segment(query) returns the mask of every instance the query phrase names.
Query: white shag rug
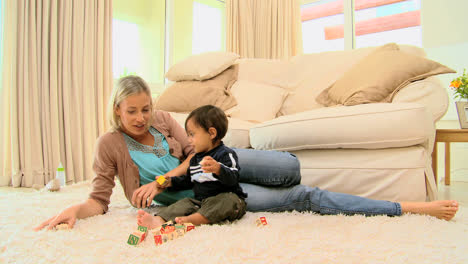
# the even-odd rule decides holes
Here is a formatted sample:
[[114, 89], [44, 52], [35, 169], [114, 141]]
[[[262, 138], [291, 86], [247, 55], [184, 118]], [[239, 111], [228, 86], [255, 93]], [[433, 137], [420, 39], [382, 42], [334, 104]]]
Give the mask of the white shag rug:
[[[147, 239], [137, 247], [126, 244], [129, 234], [136, 229], [136, 209], [129, 205], [118, 183], [111, 198], [110, 211], [106, 214], [77, 221], [74, 230], [33, 232], [31, 228], [69, 205], [86, 199], [90, 189], [90, 183], [86, 182], [65, 187], [55, 193], [44, 190], [29, 192], [0, 192], [0, 263], [200, 263], [204, 264], [211, 263], [468, 263], [468, 221], [467, 208], [461, 207], [456, 217], [450, 221], [439, 220], [432, 217], [416, 215], [405, 215], [401, 217], [332, 216], [323, 216], [312, 213], [248, 213], [239, 221], [224, 225], [201, 226], [182, 237], [156, 247], [152, 239]], [[265, 216], [269, 224], [266, 228], [257, 228], [254, 220], [261, 216]]]

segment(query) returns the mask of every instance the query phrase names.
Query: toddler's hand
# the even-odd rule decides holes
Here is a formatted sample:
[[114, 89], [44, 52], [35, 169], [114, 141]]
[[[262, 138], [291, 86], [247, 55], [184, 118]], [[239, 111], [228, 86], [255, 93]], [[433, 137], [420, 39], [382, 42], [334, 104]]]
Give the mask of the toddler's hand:
[[205, 156], [200, 163], [202, 171], [206, 173], [211, 173], [219, 175], [220, 173], [220, 164], [210, 156]]
[[156, 176], [156, 188], [160, 188], [163, 189], [167, 187], [168, 187], [171, 181], [170, 177], [165, 175], [159, 175], [161, 176]]

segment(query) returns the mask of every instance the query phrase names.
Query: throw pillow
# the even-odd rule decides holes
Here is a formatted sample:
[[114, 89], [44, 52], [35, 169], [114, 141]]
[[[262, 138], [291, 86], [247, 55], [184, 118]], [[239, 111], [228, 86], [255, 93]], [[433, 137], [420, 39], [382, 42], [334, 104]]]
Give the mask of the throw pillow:
[[229, 90], [234, 82], [237, 80], [238, 65], [233, 65], [220, 74], [213, 78], [202, 81], [182, 81], [176, 82], [165, 90], [163, 92], [157, 99], [155, 103], [155, 108], [161, 110], [180, 113], [189, 112], [201, 106], [209, 104], [219, 107], [223, 110], [231, 108], [237, 104], [236, 100]]
[[231, 52], [208, 52], [195, 55], [191, 56], [179, 62], [171, 67], [166, 74], [166, 78], [172, 81], [204, 80], [209, 79], [219, 74], [232, 65], [233, 65], [236, 59], [239, 58], [239, 55]]
[[382, 102], [390, 102], [395, 94], [402, 88], [412, 82], [434, 75], [446, 73], [453, 73], [455, 71], [439, 63], [425, 58], [400, 51], [396, 44], [387, 44], [364, 58], [353, 67], [347, 71], [344, 75], [328, 88], [321, 93], [316, 99], [317, 102], [326, 106], [331, 106], [340, 104], [349, 106], [367, 103]]
[[231, 90], [237, 102], [237, 106], [225, 112], [231, 117], [238, 118], [244, 120], [256, 122], [261, 122], [274, 119], [288, 93], [288, 92], [280, 87], [243, 80], [239, 80], [232, 86]]

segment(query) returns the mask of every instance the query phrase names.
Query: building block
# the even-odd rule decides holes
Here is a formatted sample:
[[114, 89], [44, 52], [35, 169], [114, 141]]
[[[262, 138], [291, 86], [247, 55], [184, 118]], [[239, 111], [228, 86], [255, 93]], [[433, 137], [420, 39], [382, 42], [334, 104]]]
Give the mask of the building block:
[[257, 219], [256, 220], [256, 224], [258, 227], [262, 226], [266, 226], [267, 224], [266, 218], [265, 217], [261, 217]]
[[164, 226], [163, 232], [164, 234], [168, 234], [173, 232], [175, 231], [175, 227], [173, 226], [166, 226], [165, 228]]
[[136, 230], [138, 231], [134, 231], [131, 235], [130, 233], [127, 243], [130, 245], [137, 245], [141, 243], [145, 238], [146, 234], [147, 233], [143, 232]]
[[68, 230], [69, 228], [68, 224], [64, 223], [60, 223], [62, 224], [59, 224], [56, 226], [55, 227], [56, 230]]
[[166, 180], [167, 179], [163, 176], [159, 176], [156, 181], [161, 185], [163, 185]]
[[185, 228], [185, 232], [187, 232], [192, 230], [196, 227], [191, 223], [184, 223]]
[[160, 235], [154, 235], [155, 246], [156, 245], [161, 245], [163, 244], [162, 235], [158, 234]]
[[146, 233], [148, 229], [146, 228], [148, 227], [141, 226], [139, 225], [137, 229], [142, 232], [145, 232]]

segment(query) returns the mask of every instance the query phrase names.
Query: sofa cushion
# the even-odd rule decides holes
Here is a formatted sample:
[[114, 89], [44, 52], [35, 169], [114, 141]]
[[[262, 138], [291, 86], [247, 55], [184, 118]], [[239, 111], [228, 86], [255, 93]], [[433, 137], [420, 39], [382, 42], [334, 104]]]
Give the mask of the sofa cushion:
[[[255, 125], [255, 123], [250, 122], [235, 118], [228, 118], [229, 123], [228, 130], [223, 140], [226, 146], [237, 148], [250, 148], [249, 133], [249, 129]], [[185, 123], [188, 113], [176, 113], [170, 112], [171, 116], [184, 128]]]
[[356, 105], [365, 103], [380, 102], [390, 102], [396, 92], [413, 81], [420, 80], [430, 76], [446, 73], [453, 73], [455, 71], [437, 62], [401, 51], [399, 49], [398, 45], [391, 43], [383, 46], [364, 58], [348, 71], [338, 80], [331, 86], [322, 92], [315, 100], [319, 103], [328, 106], [340, 104], [347, 105]]
[[189, 112], [201, 106], [209, 104], [214, 105], [224, 110], [231, 108], [237, 104], [236, 100], [229, 90], [232, 84], [236, 81], [237, 77], [238, 66], [234, 65], [215, 77], [204, 81], [184, 81], [176, 82], [166, 89], [163, 92], [155, 101], [155, 108], [161, 110], [173, 112]]
[[226, 111], [229, 116], [254, 122], [263, 122], [269, 120], [274, 119], [288, 93], [287, 91], [279, 87], [265, 84], [242, 80], [238, 80], [232, 87], [231, 91], [237, 102], [237, 105], [233, 108]]
[[289, 89], [290, 81], [289, 74], [290, 68], [290, 64], [288, 60], [266, 59], [257, 58], [253, 59], [238, 59], [237, 62], [239, 66], [238, 80], [248, 81], [281, 87], [281, 88], [285, 89]]
[[[288, 115], [323, 107], [323, 105], [314, 100], [320, 93], [331, 85], [342, 76], [345, 72], [351, 68], [364, 57], [374, 51], [378, 47], [367, 47], [354, 50], [324, 52], [298, 55], [292, 58], [290, 62], [289, 73], [289, 82], [290, 86], [287, 88], [291, 91], [286, 99], [277, 116]], [[243, 71], [240, 68], [239, 72]]]
[[322, 108], [277, 118], [273, 120], [254, 126], [250, 131], [250, 144], [256, 149], [291, 151], [305, 149], [320, 149], [353, 148], [373, 149], [410, 146], [426, 142], [434, 131], [432, 117], [423, 105], [412, 103], [380, 103], [352, 106], [342, 106]]
[[230, 52], [207, 52], [196, 55], [190, 56], [183, 60], [173, 65], [168, 71], [165, 76], [168, 79], [172, 81], [181, 81], [200, 80], [204, 80], [209, 79], [219, 74], [232, 65], [239, 56], [238, 54]]

